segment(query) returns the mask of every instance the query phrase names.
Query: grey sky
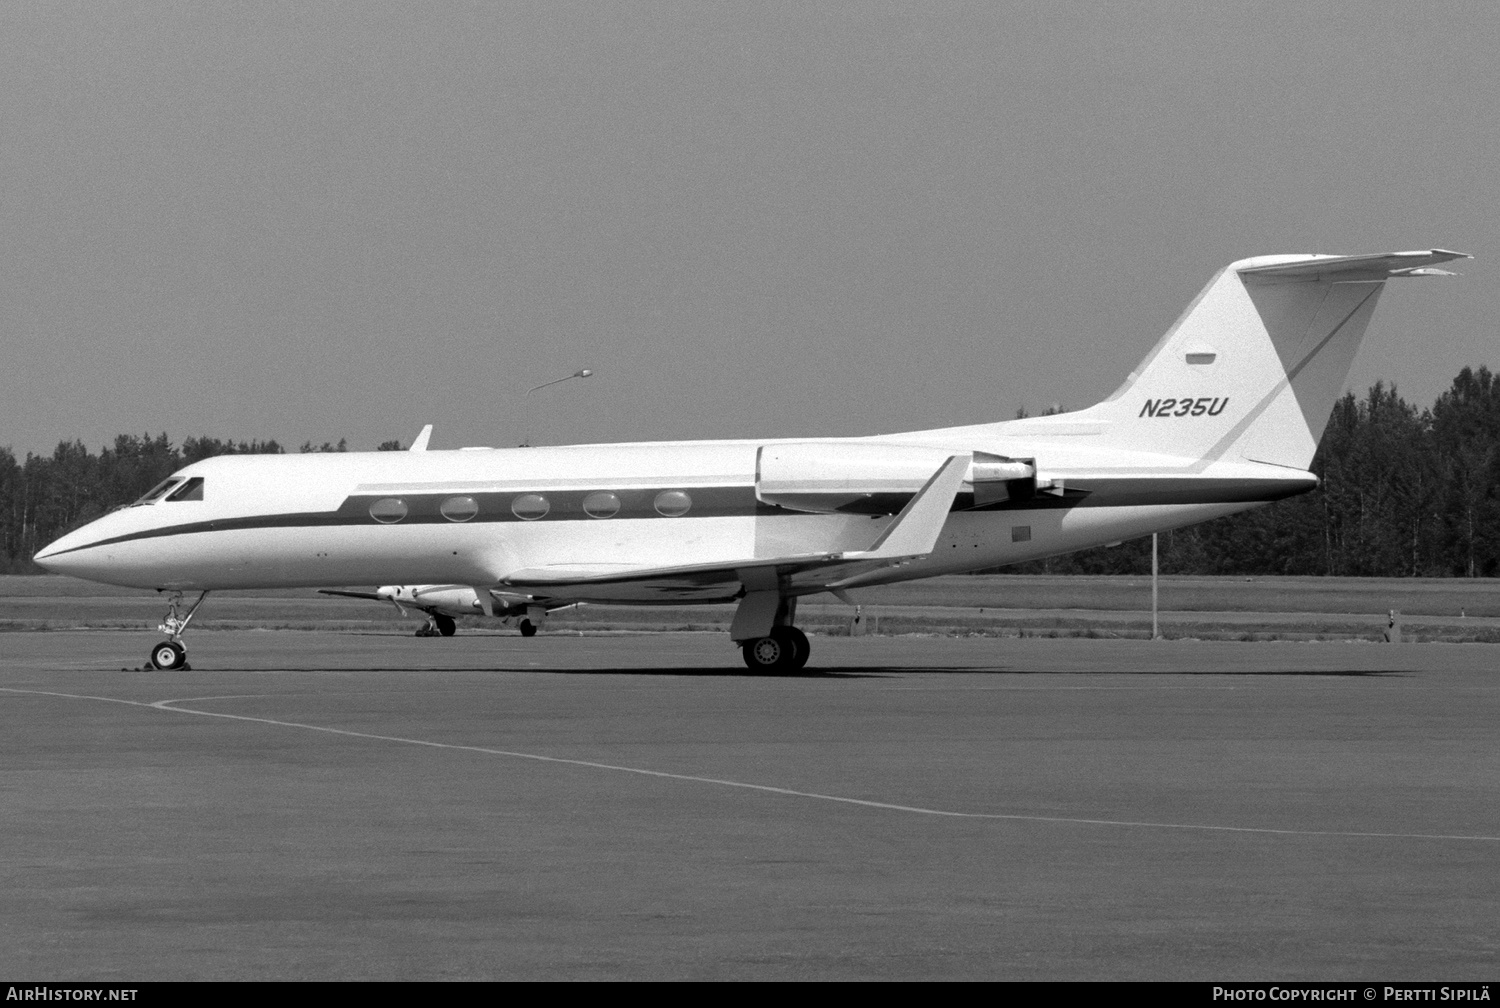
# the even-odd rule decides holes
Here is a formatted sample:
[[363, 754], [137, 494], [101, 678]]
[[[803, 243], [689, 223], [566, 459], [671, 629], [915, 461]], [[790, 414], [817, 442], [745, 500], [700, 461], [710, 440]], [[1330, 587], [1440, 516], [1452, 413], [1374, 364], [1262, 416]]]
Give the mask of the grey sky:
[[[74, 436], [96, 449], [120, 431], [349, 442], [364, 449], [436, 423], [434, 446], [747, 436], [854, 435], [1007, 418], [1020, 406], [1087, 405], [1111, 391], [1219, 266], [1247, 254], [1374, 252], [1439, 245], [1477, 254], [1460, 280], [1406, 281], [1386, 294], [1350, 385], [1386, 378], [1424, 405], [1466, 364], [1494, 366], [1500, 248], [1500, 4], [1370, 3], [461, 4], [430, 3], [6, 3], [0, 6], [0, 214], [0, 445], [41, 453]], [[538, 392], [527, 420], [524, 389], [585, 366], [597, 375]]]

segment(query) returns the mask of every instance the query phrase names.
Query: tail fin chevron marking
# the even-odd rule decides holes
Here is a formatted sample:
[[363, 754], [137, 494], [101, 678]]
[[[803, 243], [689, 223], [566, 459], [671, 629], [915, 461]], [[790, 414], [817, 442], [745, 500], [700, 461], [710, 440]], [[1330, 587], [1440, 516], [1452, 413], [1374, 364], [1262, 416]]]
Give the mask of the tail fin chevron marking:
[[1291, 388], [1296, 392], [1295, 383], [1304, 370], [1345, 328], [1364, 309], [1366, 314], [1354, 334], [1346, 343], [1347, 351], [1337, 368], [1338, 376], [1331, 390], [1325, 384], [1304, 394], [1311, 402], [1295, 404], [1304, 424], [1309, 445], [1290, 446], [1282, 443], [1297, 433], [1294, 417], [1288, 417], [1289, 432], [1265, 431], [1274, 440], [1269, 444], [1265, 435], [1241, 445], [1241, 454], [1248, 459], [1305, 470], [1311, 461], [1336, 399], [1347, 376], [1353, 357], [1382, 288], [1381, 282], [1359, 284], [1368, 289], [1341, 321], [1292, 367], [1270, 392], [1261, 398], [1230, 431], [1204, 454], [1207, 459], [1217, 459], [1245, 437], [1248, 430]]

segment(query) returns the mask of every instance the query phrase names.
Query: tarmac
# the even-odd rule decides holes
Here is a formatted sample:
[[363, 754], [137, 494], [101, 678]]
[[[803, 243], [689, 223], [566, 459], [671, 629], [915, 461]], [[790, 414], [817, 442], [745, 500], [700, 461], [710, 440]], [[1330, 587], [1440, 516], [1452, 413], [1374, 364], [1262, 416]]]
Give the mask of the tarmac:
[[100, 631], [7, 633], [0, 665], [0, 976], [26, 982], [269, 979], [928, 979], [1494, 981], [1500, 952], [1500, 646], [815, 636], [808, 675], [751, 676], [722, 634], [412, 636], [298, 631], [188, 632], [191, 671], [137, 671], [156, 634]]

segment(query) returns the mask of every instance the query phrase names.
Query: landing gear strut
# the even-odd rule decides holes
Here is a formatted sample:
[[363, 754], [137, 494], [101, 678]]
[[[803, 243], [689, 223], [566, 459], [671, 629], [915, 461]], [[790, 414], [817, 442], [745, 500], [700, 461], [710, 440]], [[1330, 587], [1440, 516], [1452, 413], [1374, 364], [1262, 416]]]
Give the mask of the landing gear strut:
[[168, 612], [158, 629], [169, 636], [169, 640], [160, 643], [152, 650], [148, 663], [153, 668], [160, 670], [189, 670], [185, 648], [181, 641], [181, 637], [194, 615], [210, 592], [204, 590], [184, 615], [179, 613], [184, 593], [177, 591], [170, 596]]

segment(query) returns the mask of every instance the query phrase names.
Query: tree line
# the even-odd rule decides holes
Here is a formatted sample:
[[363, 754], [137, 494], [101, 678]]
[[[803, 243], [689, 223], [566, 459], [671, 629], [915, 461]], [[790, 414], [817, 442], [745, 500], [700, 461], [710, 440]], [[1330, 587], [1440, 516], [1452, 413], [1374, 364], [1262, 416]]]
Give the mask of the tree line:
[[[1378, 381], [1362, 398], [1350, 392], [1337, 401], [1310, 469], [1321, 479], [1315, 491], [1260, 508], [1159, 535], [1162, 573], [1188, 574], [1407, 577], [1493, 577], [1500, 573], [1500, 537], [1491, 534], [1500, 513], [1500, 381], [1486, 368], [1465, 368], [1429, 409], [1410, 404], [1392, 387]], [[1018, 573], [1067, 573], [1142, 574], [1150, 571], [1150, 537], [1111, 548], [1099, 548], [1007, 568]]]
[[[1186, 574], [1420, 577], [1493, 577], [1500, 573], [1500, 538], [1490, 534], [1500, 516], [1500, 381], [1485, 367], [1463, 370], [1429, 409], [1405, 401], [1393, 386], [1377, 383], [1361, 398], [1350, 392], [1337, 401], [1311, 468], [1321, 481], [1317, 490], [1290, 499], [1159, 536], [1162, 572]], [[238, 441], [190, 436], [177, 447], [164, 435], [121, 435], [95, 455], [80, 441], [61, 442], [50, 456], [29, 454], [21, 461], [8, 449], [0, 448], [0, 572], [40, 573], [30, 559], [36, 551], [69, 529], [135, 499], [182, 466], [216, 455], [285, 452], [277, 441]], [[1143, 574], [1150, 570], [1150, 537], [1111, 548], [1098, 548], [1003, 569], [1015, 573]], [[346, 441], [302, 445], [300, 451], [346, 451]], [[386, 441], [380, 450], [401, 450], [400, 441]]]

